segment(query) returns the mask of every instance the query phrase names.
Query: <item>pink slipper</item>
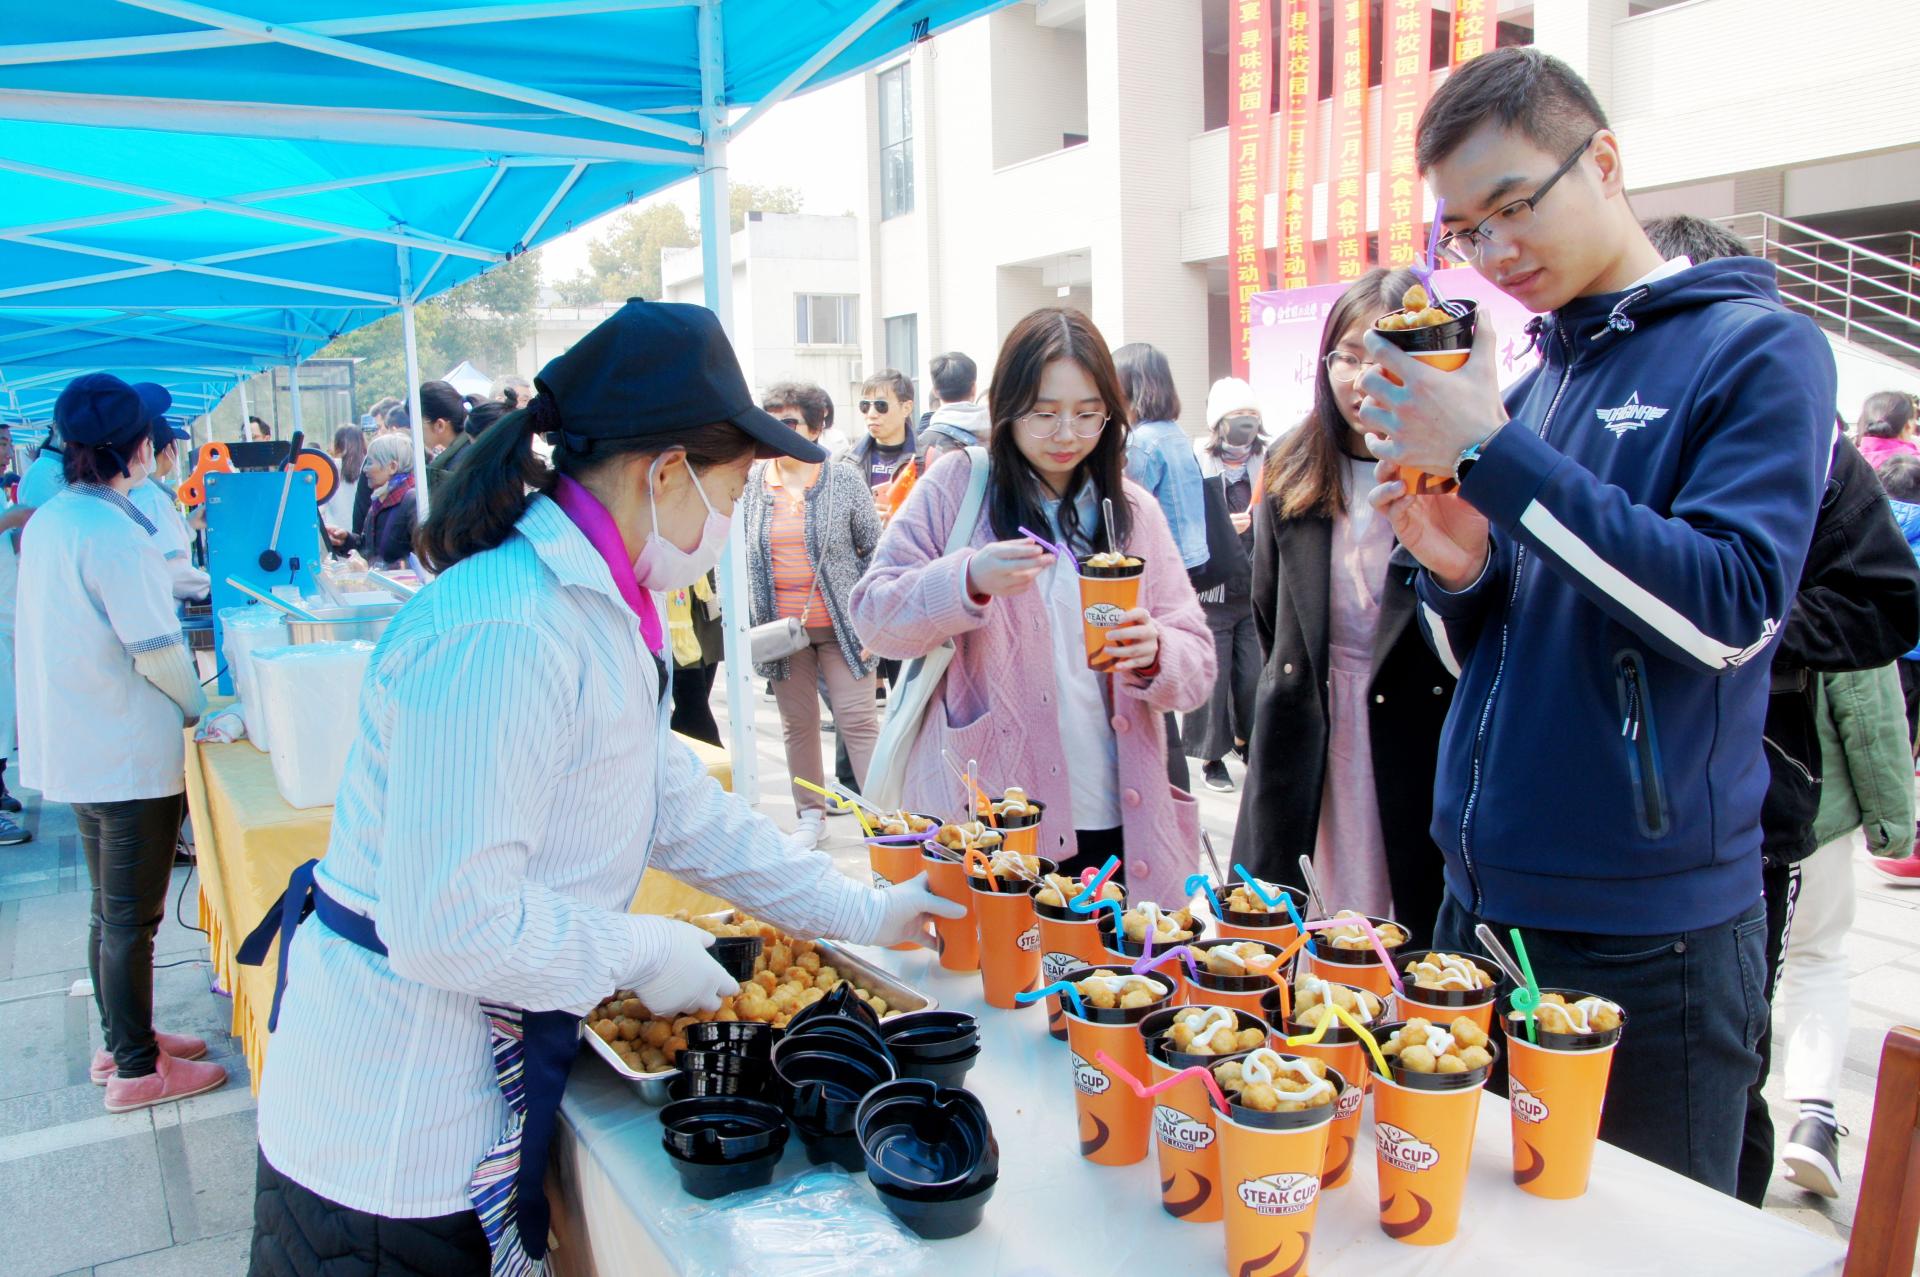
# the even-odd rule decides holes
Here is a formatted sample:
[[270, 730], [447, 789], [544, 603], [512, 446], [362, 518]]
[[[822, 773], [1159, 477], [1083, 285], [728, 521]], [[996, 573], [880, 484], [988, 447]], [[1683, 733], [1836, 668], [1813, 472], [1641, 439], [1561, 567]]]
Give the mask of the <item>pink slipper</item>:
[[[203, 1040], [189, 1036], [156, 1031], [155, 1036], [160, 1051], [179, 1060], [187, 1061], [198, 1060], [206, 1055], [208, 1048]], [[90, 1066], [90, 1079], [95, 1086], [106, 1086], [116, 1071], [115, 1060], [111, 1053], [103, 1049], [95, 1051]]]
[[110, 1077], [106, 1084], [105, 1107], [109, 1113], [120, 1113], [173, 1101], [219, 1089], [226, 1083], [228, 1075], [222, 1066], [211, 1062], [179, 1060], [162, 1052], [158, 1057], [154, 1073], [136, 1078]]

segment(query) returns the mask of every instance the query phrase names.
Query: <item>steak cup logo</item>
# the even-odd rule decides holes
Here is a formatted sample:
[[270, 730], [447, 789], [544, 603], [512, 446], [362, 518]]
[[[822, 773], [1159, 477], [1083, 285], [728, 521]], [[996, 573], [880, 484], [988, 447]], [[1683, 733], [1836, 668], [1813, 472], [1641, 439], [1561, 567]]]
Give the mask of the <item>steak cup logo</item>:
[[872, 876], [873, 884], [876, 889], [885, 890], [894, 885], [892, 881], [877, 871], [873, 871]]
[[1086, 607], [1083, 614], [1086, 624], [1098, 628], [1111, 628], [1119, 625], [1125, 610], [1113, 603], [1099, 602]]
[[1189, 1153], [1198, 1152], [1211, 1146], [1216, 1135], [1211, 1127], [1170, 1106], [1158, 1104], [1154, 1111], [1154, 1128], [1156, 1137], [1164, 1146], [1179, 1152]]
[[1246, 1207], [1262, 1215], [1289, 1215], [1305, 1210], [1314, 1203], [1321, 1183], [1317, 1175], [1289, 1172], [1270, 1175], [1258, 1179], [1241, 1181], [1236, 1190], [1240, 1199]]
[[1076, 1053], [1072, 1053], [1072, 1061], [1075, 1087], [1082, 1093], [1092, 1096], [1102, 1094], [1109, 1090], [1112, 1085], [1111, 1079], [1100, 1069]]
[[1335, 1106], [1334, 1119], [1339, 1120], [1353, 1116], [1359, 1112], [1364, 1098], [1364, 1093], [1360, 1087], [1350, 1085], [1341, 1092]]
[[1020, 934], [1016, 941], [1017, 947], [1024, 952], [1032, 952], [1038, 949], [1040, 941], [1038, 925], [1037, 923]]
[[1440, 1159], [1437, 1148], [1409, 1132], [1390, 1123], [1376, 1124], [1376, 1143], [1380, 1156], [1390, 1165], [1402, 1171], [1417, 1173], [1433, 1169]]
[[1522, 1121], [1532, 1124], [1538, 1124], [1545, 1121], [1549, 1115], [1548, 1106], [1538, 1095], [1528, 1090], [1516, 1080], [1511, 1080], [1510, 1085], [1510, 1104], [1513, 1115]]
[[1068, 953], [1051, 951], [1043, 954], [1041, 959], [1043, 980], [1048, 983], [1058, 981], [1071, 971], [1086, 964], [1085, 960]]

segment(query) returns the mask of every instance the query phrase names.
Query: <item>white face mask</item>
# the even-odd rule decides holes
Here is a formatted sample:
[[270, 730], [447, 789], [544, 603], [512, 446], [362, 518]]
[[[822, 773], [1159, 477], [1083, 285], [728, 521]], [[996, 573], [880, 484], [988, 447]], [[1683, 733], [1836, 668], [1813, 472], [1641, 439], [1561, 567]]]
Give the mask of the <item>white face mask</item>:
[[689, 475], [707, 512], [700, 540], [693, 551], [683, 551], [661, 534], [657, 512], [657, 492], [654, 486], [656, 472], [664, 458], [664, 453], [650, 465], [648, 473], [652, 534], [633, 565], [636, 582], [642, 589], [663, 592], [690, 587], [716, 565], [725, 549], [730, 527], [730, 518], [718, 513], [704, 493], [704, 489], [689, 463]]

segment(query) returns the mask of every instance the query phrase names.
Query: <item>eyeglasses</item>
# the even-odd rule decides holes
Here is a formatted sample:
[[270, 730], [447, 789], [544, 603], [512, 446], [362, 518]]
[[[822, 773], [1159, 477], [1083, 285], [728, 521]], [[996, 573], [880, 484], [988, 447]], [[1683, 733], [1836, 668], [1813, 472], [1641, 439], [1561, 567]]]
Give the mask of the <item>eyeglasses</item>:
[[857, 402], [858, 411], [865, 413], [869, 412], [886, 413], [890, 407], [889, 401], [883, 399], [871, 400], [862, 399]]
[[1597, 130], [1585, 139], [1531, 196], [1516, 200], [1498, 209], [1471, 229], [1442, 236], [1438, 243], [1438, 251], [1449, 259], [1463, 264], [1473, 262], [1488, 244], [1504, 242], [1512, 236], [1523, 232], [1534, 220], [1538, 204], [1562, 177], [1572, 169], [1597, 135]]
[[1349, 384], [1357, 380], [1365, 369], [1378, 366], [1376, 361], [1364, 360], [1347, 352], [1337, 350], [1328, 353], [1325, 359], [1326, 368], [1332, 380], [1344, 384]]
[[1044, 439], [1055, 437], [1064, 421], [1077, 438], [1097, 438], [1109, 420], [1109, 414], [1099, 411], [1088, 411], [1070, 415], [1047, 411], [1033, 411], [1016, 419], [1029, 438]]

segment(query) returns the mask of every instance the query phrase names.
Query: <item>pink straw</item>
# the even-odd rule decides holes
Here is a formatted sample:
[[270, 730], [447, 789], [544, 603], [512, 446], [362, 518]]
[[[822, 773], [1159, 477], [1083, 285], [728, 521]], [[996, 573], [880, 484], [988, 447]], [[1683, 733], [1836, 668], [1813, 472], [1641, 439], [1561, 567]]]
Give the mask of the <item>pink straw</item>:
[[1381, 941], [1370, 920], [1361, 918], [1332, 918], [1316, 920], [1305, 924], [1306, 931], [1319, 931], [1341, 926], [1357, 926], [1364, 932], [1386, 971], [1396, 995], [1404, 996], [1405, 992], [1403, 982], [1387, 950]]
[[[1131, 970], [1136, 974], [1142, 974], [1163, 966], [1173, 959], [1178, 958], [1184, 961], [1189, 977], [1197, 980], [1197, 970], [1191, 947], [1182, 943], [1166, 950], [1156, 956], [1145, 956], [1132, 965]], [[1151, 943], [1149, 934], [1149, 948]]]
[[1097, 1050], [1095, 1058], [1104, 1070], [1128, 1086], [1135, 1094], [1144, 1099], [1168, 1090], [1191, 1078], [1201, 1080], [1221, 1112], [1230, 1112], [1230, 1107], [1217, 1082], [1205, 1066], [1192, 1066], [1177, 1072], [1161, 1082], [1148, 1086], [1135, 1077], [1103, 1050]]

